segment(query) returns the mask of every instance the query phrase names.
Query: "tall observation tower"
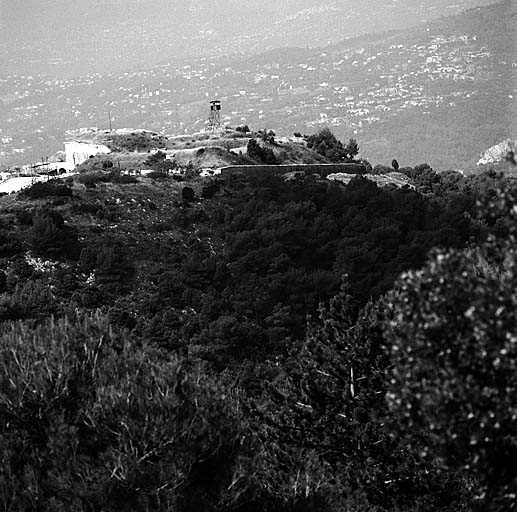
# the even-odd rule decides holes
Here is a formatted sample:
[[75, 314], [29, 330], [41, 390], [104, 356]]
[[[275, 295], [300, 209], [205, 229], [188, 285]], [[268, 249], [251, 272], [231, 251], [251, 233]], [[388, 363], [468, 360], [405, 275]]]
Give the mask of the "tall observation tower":
[[210, 103], [210, 114], [208, 122], [208, 130], [213, 132], [221, 128], [221, 100], [211, 100]]

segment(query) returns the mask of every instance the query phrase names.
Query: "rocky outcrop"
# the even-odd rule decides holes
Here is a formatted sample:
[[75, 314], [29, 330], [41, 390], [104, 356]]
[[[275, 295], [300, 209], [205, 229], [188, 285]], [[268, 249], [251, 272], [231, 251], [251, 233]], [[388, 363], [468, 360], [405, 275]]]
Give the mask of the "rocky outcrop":
[[[402, 173], [394, 172], [393, 173], [381, 174], [365, 174], [363, 177], [376, 183], [380, 187], [392, 185], [400, 188], [406, 186], [411, 188], [415, 188], [411, 183], [411, 179]], [[347, 184], [358, 175], [343, 173], [336, 173], [328, 175], [327, 179], [334, 181], [338, 181]]]
[[516, 141], [509, 138], [504, 141], [498, 144], [493, 146], [486, 151], [482, 154], [480, 159], [477, 163], [477, 165], [485, 165], [489, 164], [502, 162], [506, 160], [510, 152], [514, 152], [512, 153], [515, 154], [517, 143]]

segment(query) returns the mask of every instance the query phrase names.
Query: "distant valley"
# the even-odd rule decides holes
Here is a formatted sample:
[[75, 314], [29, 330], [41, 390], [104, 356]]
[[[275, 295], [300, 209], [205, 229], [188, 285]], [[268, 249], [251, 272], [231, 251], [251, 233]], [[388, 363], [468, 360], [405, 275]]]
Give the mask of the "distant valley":
[[358, 37], [317, 49], [277, 49], [255, 56], [204, 58], [147, 67], [131, 72], [86, 75], [73, 79], [40, 78], [36, 76], [9, 75], [0, 80], [0, 167], [38, 159], [59, 149], [69, 130], [90, 126], [106, 128], [111, 110], [115, 127], [136, 127], [167, 133], [187, 133], [202, 129], [207, 116], [208, 99], [222, 99], [224, 121], [230, 125], [247, 124], [256, 128], [271, 128], [281, 135], [297, 131], [311, 133], [327, 125], [341, 138], [356, 137], [361, 145], [361, 156], [375, 163], [390, 162], [392, 157], [409, 166], [426, 161], [438, 170], [474, 166], [485, 149], [517, 133], [515, 115], [517, 94], [516, 3], [507, 1], [491, 6], [478, 8], [411, 29]]
[[289, 46], [306, 47], [320, 47], [348, 38], [389, 29], [403, 29], [444, 16], [454, 14], [470, 7], [487, 4], [491, 0], [429, 0], [425, 2], [412, 0], [362, 0], [360, 4], [353, 0], [264, 0], [260, 2], [244, 2], [236, 0], [75, 0], [0, 0], [0, 64], [4, 73], [29, 74], [45, 73], [53, 77], [68, 78], [94, 72], [125, 71], [143, 65], [152, 65], [184, 58], [213, 57], [244, 53], [256, 53]]

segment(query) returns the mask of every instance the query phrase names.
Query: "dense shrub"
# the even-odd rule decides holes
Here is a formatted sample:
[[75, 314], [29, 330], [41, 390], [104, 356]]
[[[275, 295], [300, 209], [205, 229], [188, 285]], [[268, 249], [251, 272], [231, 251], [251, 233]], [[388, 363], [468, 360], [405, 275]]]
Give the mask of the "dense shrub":
[[148, 174], [147, 177], [151, 179], [160, 180], [166, 180], [170, 179], [170, 175], [169, 175], [168, 171], [152, 171], [154, 172]]
[[11, 229], [7, 229], [3, 227], [0, 227], [0, 258], [4, 258], [13, 256], [19, 252], [21, 248], [21, 245], [15, 232]]
[[[393, 366], [388, 397], [391, 410], [402, 429], [405, 443], [415, 458], [429, 471], [446, 473], [458, 470], [476, 484], [472, 494], [473, 506], [480, 510], [506, 511], [514, 505], [517, 485], [517, 437], [515, 427], [517, 412], [517, 319], [515, 314], [517, 271], [515, 195], [501, 193], [497, 201], [490, 202], [491, 214], [504, 214], [508, 227], [508, 234], [502, 239], [492, 238], [475, 250], [436, 252], [423, 270], [405, 274], [389, 297], [391, 323], [389, 333]], [[400, 430], [392, 435], [401, 436]]]
[[[1, 217], [0, 246], [18, 238], [20, 246], [0, 261], [0, 502], [9, 510], [147, 510], [269, 512], [354, 511], [424, 512], [511, 509], [516, 480], [515, 452], [516, 380], [515, 322], [517, 193], [509, 181], [503, 194], [493, 173], [466, 178], [456, 173], [437, 174], [424, 165], [405, 169], [425, 192], [383, 188], [359, 176], [346, 186], [307, 176], [287, 182], [273, 172], [223, 175], [203, 183], [186, 181], [185, 194], [190, 203], [198, 189], [204, 200], [183, 209], [176, 193], [143, 184], [126, 190], [126, 198], [111, 190], [78, 191], [82, 197], [54, 210], [12, 210]], [[78, 263], [37, 261], [27, 251], [62, 260], [75, 236], [71, 226], [76, 225], [84, 247]], [[100, 307], [108, 316], [86, 316], [83, 311]], [[475, 200], [484, 205], [483, 214], [474, 220]], [[456, 249], [434, 251], [427, 264], [429, 250], [437, 245]], [[104, 181], [112, 173], [98, 173]]]
[[0, 322], [11, 320], [15, 320], [31, 318], [36, 318], [40, 319], [45, 318], [55, 313], [56, 303], [47, 282], [43, 280], [27, 280], [29, 281], [16, 283], [11, 293], [5, 293], [0, 296]]
[[[81, 251], [78, 266], [79, 270], [87, 275], [93, 273], [95, 278], [95, 285], [101, 288], [102, 293], [98, 294], [100, 299], [107, 299], [106, 295], [117, 294], [125, 294], [131, 289], [132, 283], [132, 279], [135, 273], [135, 267], [125, 248], [119, 242], [112, 240], [104, 239], [97, 244], [88, 246]], [[91, 304], [100, 307], [102, 303]]]
[[247, 146], [247, 153], [250, 158], [260, 163], [269, 165], [273, 165], [278, 162], [274, 153], [270, 148], [261, 146], [255, 139], [250, 139]]
[[312, 135], [307, 138], [307, 146], [328, 159], [332, 162], [352, 161], [359, 152], [359, 148], [356, 140], [352, 139], [345, 145], [337, 139], [330, 129], [325, 128], [313, 135]]
[[215, 196], [220, 189], [221, 185], [222, 184], [218, 181], [216, 180], [212, 180], [203, 186], [201, 194], [203, 198], [208, 199], [210, 199]]
[[[0, 408], [4, 418], [10, 419], [1, 426], [2, 444], [1, 492], [11, 510], [26, 510], [37, 502], [39, 510], [90, 510], [94, 508], [109, 510], [131, 509], [178, 510], [205, 509], [223, 497], [232, 475], [231, 459], [239, 448], [241, 426], [234, 399], [206, 376], [200, 379], [194, 370], [190, 376], [182, 362], [174, 360], [167, 362], [148, 349], [142, 349], [111, 333], [105, 318], [97, 317], [52, 322], [32, 332], [23, 326], [14, 326], [3, 337], [0, 352], [1, 395]], [[214, 474], [210, 469], [218, 463], [219, 471]]]
[[[469, 219], [446, 206], [436, 206], [414, 191], [381, 189], [369, 181], [359, 178], [345, 187], [309, 177], [295, 182], [285, 182], [280, 176], [260, 174], [220, 179], [221, 188], [217, 194], [192, 208], [178, 208], [172, 212], [169, 224], [193, 234], [178, 244], [175, 237], [164, 236], [145, 257], [160, 262], [157, 273], [147, 277], [154, 285], [138, 307], [144, 312], [140, 322], [158, 326], [169, 307], [183, 311], [194, 310], [196, 315], [178, 314], [173, 345], [186, 347], [195, 343], [197, 353], [221, 366], [221, 360], [239, 364], [245, 359], [258, 361], [285, 352], [287, 340], [303, 339], [306, 331], [306, 316], [316, 312], [320, 302], [328, 300], [338, 292], [342, 274], [349, 274], [350, 292], [361, 305], [387, 291], [403, 269], [420, 267], [433, 245], [461, 246], [478, 231]], [[170, 334], [157, 326], [149, 336], [158, 342], [168, 346]], [[162, 286], [161, 276], [171, 276], [174, 286]]]
[[160, 173], [168, 174], [169, 171], [175, 169], [177, 166], [176, 162], [170, 160], [166, 158], [166, 154], [162, 151], [158, 151], [152, 154], [145, 160], [144, 164], [147, 168], [152, 169]]
[[59, 213], [52, 211], [46, 211], [39, 214], [34, 217], [32, 226], [29, 232], [28, 239], [30, 247], [34, 253], [39, 256], [54, 258], [58, 258], [62, 257], [74, 259], [78, 258], [81, 249], [75, 231], [70, 227], [64, 225], [64, 220]]
[[[397, 422], [389, 414], [385, 399], [390, 380], [391, 358], [389, 340], [384, 333], [387, 314], [384, 300], [368, 304], [361, 311], [345, 285], [337, 296], [331, 300], [328, 308], [322, 308], [318, 319], [313, 321], [304, 341], [294, 345], [282, 368], [268, 388], [273, 404], [263, 411], [262, 422], [274, 422], [278, 428], [279, 443], [283, 446], [294, 446], [302, 448], [316, 447], [322, 459], [331, 466], [337, 481], [334, 490], [347, 504], [344, 510], [412, 511], [437, 512], [461, 510], [465, 503], [466, 490], [461, 484], [461, 479], [454, 479], [449, 475], [427, 474], [405, 450], [403, 444], [389, 433], [397, 430]], [[355, 495], [361, 496], [357, 503], [351, 498]]]
[[78, 177], [78, 181], [83, 184], [87, 188], [93, 188], [99, 183], [133, 184], [138, 182], [137, 178], [133, 176], [125, 175], [119, 173], [121, 172], [100, 172], [96, 173], [92, 173], [84, 174]]
[[[214, 510], [261, 511], [323, 510], [324, 472], [312, 461], [265, 444], [259, 429], [252, 429], [243, 413], [243, 396], [216, 378], [176, 357], [166, 357], [151, 348], [131, 342], [122, 334], [113, 331], [104, 316], [75, 316], [50, 322], [32, 329], [22, 324], [13, 325], [0, 335], [0, 415], [5, 420], [0, 423], [0, 495], [5, 506], [20, 512], [37, 507], [40, 511], [70, 510], [77, 511], [164, 510], [210, 512]], [[282, 469], [277, 464], [282, 458], [284, 462]]]
[[79, 176], [77, 179], [78, 182], [82, 184], [87, 188], [95, 188], [97, 184], [97, 183], [104, 182], [106, 181], [104, 177], [105, 176], [98, 173], [95, 174], [89, 173], [88, 174], [84, 174]]
[[183, 187], [182, 192], [182, 198], [185, 204], [188, 204], [194, 201], [195, 197], [195, 193], [193, 189], [190, 187]]
[[60, 180], [50, 180], [45, 182], [37, 182], [20, 192], [21, 195], [31, 200], [42, 199], [49, 197], [71, 197], [73, 193], [72, 189]]
[[134, 176], [121, 174], [119, 173], [111, 173], [109, 178], [110, 182], [118, 184], [133, 184], [138, 183], [138, 179]]

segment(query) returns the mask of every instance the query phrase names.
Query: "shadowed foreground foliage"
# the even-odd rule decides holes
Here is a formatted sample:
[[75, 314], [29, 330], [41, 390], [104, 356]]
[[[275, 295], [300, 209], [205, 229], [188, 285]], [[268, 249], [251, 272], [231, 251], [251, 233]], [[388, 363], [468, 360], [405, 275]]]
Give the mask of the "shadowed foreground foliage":
[[232, 389], [219, 378], [209, 375], [200, 367], [126, 340], [123, 333], [113, 332], [104, 316], [81, 316], [46, 322], [35, 329], [17, 323], [5, 329], [0, 338], [0, 449], [2, 464], [0, 484], [0, 501], [10, 510], [236, 510], [303, 510], [320, 500], [318, 487], [323, 486], [325, 477], [298, 453], [279, 452], [290, 474], [278, 467], [275, 446], [264, 446], [256, 429], [251, 426], [245, 412], [245, 402], [238, 389]]
[[[125, 196], [106, 198], [106, 183], [59, 203], [63, 217], [47, 208], [4, 212], [0, 289], [0, 500], [5, 510], [236, 512], [350, 512], [511, 511], [516, 495], [517, 333], [515, 310], [517, 302], [516, 195], [509, 183], [487, 175], [471, 179], [438, 175], [424, 165], [413, 172], [420, 191], [381, 189], [359, 177], [345, 188], [311, 177], [286, 184], [281, 178], [220, 180], [209, 194], [198, 193], [185, 205], [178, 185], [174, 208], [134, 197], [119, 209]], [[74, 245], [73, 255], [60, 242], [65, 235]], [[425, 255], [431, 246], [446, 246]]]

